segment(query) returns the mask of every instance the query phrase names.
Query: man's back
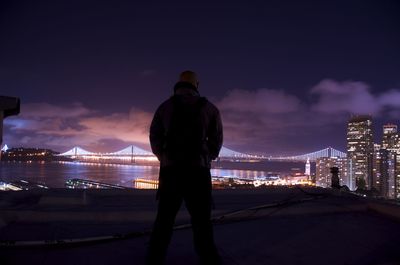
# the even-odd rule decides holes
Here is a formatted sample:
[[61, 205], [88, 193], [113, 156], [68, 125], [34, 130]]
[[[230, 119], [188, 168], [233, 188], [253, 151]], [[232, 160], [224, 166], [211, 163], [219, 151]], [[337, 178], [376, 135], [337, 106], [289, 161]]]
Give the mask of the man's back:
[[222, 144], [223, 139], [221, 118], [218, 109], [210, 102], [206, 99], [191, 91], [186, 89], [182, 83], [182, 88], [177, 91], [174, 96], [162, 103], [155, 113], [150, 129], [150, 141], [153, 152], [159, 159], [162, 167], [166, 166], [177, 165], [184, 163], [195, 166], [210, 167], [210, 162], [217, 157]]
[[205, 127], [204, 121], [206, 117], [202, 112], [204, 107], [207, 102], [206, 98], [197, 98], [197, 100], [192, 103], [187, 102], [182, 96], [172, 96], [173, 111], [171, 120], [166, 132], [164, 149], [167, 157], [171, 160], [177, 163], [186, 164], [197, 163], [203, 156], [207, 156], [208, 152], [206, 142], [207, 142], [205, 130], [202, 129]]

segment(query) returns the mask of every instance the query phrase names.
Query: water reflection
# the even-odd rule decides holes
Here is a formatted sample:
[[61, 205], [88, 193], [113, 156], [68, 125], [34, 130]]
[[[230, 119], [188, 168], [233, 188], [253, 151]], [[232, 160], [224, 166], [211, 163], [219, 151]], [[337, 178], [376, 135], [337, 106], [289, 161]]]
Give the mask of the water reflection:
[[270, 175], [271, 174], [265, 171], [247, 170], [227, 169], [213, 169], [211, 170], [211, 174], [212, 176], [225, 177], [231, 177], [236, 178], [247, 179], [264, 178]]
[[[54, 162], [38, 163], [0, 162], [0, 180], [8, 182], [24, 179], [33, 182], [38, 182], [53, 188], [61, 188], [65, 187], [65, 182], [69, 179], [79, 178], [128, 187], [133, 187], [133, 180], [137, 178], [154, 180], [158, 179], [159, 170], [158, 166], [117, 164], [82, 163], [80, 162]], [[277, 175], [263, 170], [233, 169], [226, 169], [216, 168], [211, 170], [212, 176], [225, 177], [229, 177], [247, 179], [263, 178]]]

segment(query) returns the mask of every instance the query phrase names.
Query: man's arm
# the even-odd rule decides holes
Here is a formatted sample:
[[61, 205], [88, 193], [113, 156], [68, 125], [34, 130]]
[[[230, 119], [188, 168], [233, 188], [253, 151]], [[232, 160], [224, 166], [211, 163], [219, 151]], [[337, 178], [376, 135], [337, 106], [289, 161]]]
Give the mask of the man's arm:
[[149, 137], [152, 150], [152, 151], [157, 157], [160, 161], [163, 149], [164, 141], [164, 137], [165, 131], [159, 109], [158, 109], [155, 114], [152, 121], [150, 128], [150, 133]]
[[218, 156], [223, 142], [223, 127], [220, 114], [218, 110], [218, 109], [215, 108], [215, 114], [210, 121], [210, 124], [208, 136], [208, 146], [211, 160], [215, 160]]

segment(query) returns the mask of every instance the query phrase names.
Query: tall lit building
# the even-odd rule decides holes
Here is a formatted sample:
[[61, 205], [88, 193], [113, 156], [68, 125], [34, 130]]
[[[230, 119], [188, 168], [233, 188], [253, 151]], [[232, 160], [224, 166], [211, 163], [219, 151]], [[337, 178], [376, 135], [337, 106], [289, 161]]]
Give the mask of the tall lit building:
[[396, 189], [395, 191], [396, 169], [396, 154], [386, 149], [381, 149], [379, 153], [380, 153], [380, 189], [379, 189], [382, 196], [389, 199], [394, 199], [395, 197]]
[[[394, 178], [395, 184], [395, 198], [399, 200], [400, 200], [400, 152], [398, 152], [397, 154], [396, 152], [396, 157], [395, 174], [395, 180]], [[400, 146], [400, 139], [398, 143]]]
[[381, 184], [380, 189], [382, 195], [388, 198], [395, 198], [400, 199], [400, 136], [397, 129], [398, 129], [397, 125], [393, 124], [387, 124], [383, 126], [382, 146], [381, 155], [381, 161], [380, 172], [382, 180]]
[[398, 150], [395, 150], [400, 146], [396, 146], [398, 145], [399, 136], [397, 132], [397, 125], [391, 124], [387, 124], [383, 126], [382, 146], [382, 149], [386, 149], [394, 152]]
[[381, 187], [380, 183], [381, 177], [381, 169], [380, 165], [381, 161], [381, 154], [380, 149], [381, 151], [381, 145], [379, 144], [374, 144], [373, 164], [373, 174], [372, 189], [373, 187], [376, 191], [380, 191]]
[[373, 153], [374, 149], [373, 142], [372, 119], [370, 115], [359, 115], [351, 118], [348, 123], [347, 130], [347, 155], [349, 166], [349, 188], [352, 190], [365, 186], [366, 189], [371, 189], [373, 178]]
[[309, 158], [308, 157], [306, 162], [305, 169], [305, 175], [310, 176], [311, 174], [311, 167]]
[[317, 158], [316, 163], [316, 186], [327, 188], [331, 187], [332, 182], [331, 181], [332, 175], [330, 169], [332, 167], [337, 167], [339, 171], [339, 181], [340, 185], [344, 185], [348, 186], [347, 158], [331, 157], [320, 157], [322, 158]]

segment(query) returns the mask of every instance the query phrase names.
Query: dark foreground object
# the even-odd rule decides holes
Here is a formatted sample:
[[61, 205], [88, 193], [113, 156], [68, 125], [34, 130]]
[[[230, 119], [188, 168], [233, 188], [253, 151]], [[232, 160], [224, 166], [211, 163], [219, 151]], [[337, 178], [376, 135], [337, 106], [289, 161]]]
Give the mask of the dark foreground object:
[[[379, 265], [400, 264], [400, 253], [398, 249], [400, 242], [400, 210], [398, 206], [315, 188], [300, 189], [279, 187], [260, 190], [213, 190], [216, 208], [213, 212], [215, 237], [219, 252], [226, 264], [357, 264], [362, 265], [375, 264]], [[156, 212], [155, 191], [131, 190], [73, 190], [59, 189], [0, 193], [0, 238], [2, 246], [0, 250], [0, 264], [97, 264], [143, 264], [150, 235], [146, 231], [151, 228]], [[166, 264], [198, 264], [192, 241], [192, 230], [184, 224], [190, 223], [188, 214], [184, 208], [178, 214], [176, 222], [182, 228], [175, 231], [168, 251]], [[87, 238], [95, 237], [86, 244], [58, 244], [51, 240], [52, 246], [42, 245], [48, 240]], [[100, 242], [98, 236], [106, 235], [136, 235], [126, 238]], [[36, 241], [37, 247], [5, 247], [5, 239], [9, 244]]]

